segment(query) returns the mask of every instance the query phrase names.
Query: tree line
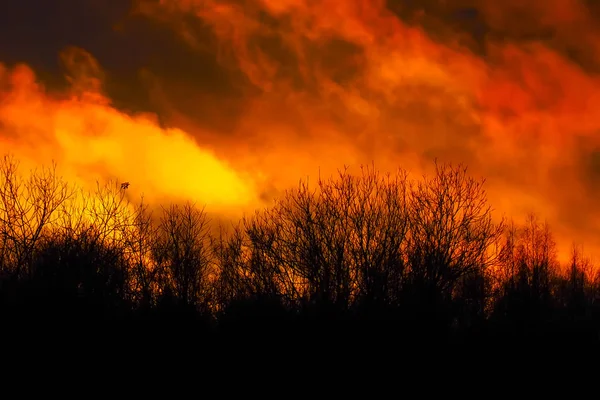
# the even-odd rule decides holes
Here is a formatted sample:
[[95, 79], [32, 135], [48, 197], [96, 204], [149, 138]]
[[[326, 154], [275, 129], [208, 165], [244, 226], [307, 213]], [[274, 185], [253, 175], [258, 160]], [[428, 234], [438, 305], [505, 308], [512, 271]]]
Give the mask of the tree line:
[[261, 334], [296, 335], [341, 333], [345, 335], [454, 340], [526, 337], [575, 337], [587, 343], [597, 342], [600, 323], [600, 273], [578, 247], [574, 247], [569, 265], [560, 265], [550, 226], [533, 214], [522, 225], [494, 215], [486, 197], [483, 179], [472, 178], [464, 165], [436, 164], [434, 174], [415, 179], [402, 169], [393, 174], [381, 174], [372, 166], [362, 167], [356, 175], [346, 168], [333, 178], [319, 179], [314, 188], [305, 180], [269, 206], [231, 225], [214, 230], [204, 208], [191, 203], [169, 205], [153, 211], [142, 201], [128, 200], [126, 188], [112, 182], [87, 193], [63, 180], [53, 166], [22, 175], [16, 159], [5, 155], [0, 166], [0, 322], [44, 321], [56, 324], [84, 321], [99, 324], [163, 324], [186, 327], [189, 331], [241, 335]]

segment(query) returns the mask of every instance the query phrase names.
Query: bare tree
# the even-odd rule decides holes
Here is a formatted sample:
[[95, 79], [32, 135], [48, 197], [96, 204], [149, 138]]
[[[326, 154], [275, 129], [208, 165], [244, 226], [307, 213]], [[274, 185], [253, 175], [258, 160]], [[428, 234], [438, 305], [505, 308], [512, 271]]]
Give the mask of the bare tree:
[[127, 230], [133, 229], [134, 214], [135, 206], [131, 204], [126, 192], [117, 181], [109, 181], [103, 184], [97, 182], [95, 190], [87, 195], [85, 203], [85, 212], [88, 218], [93, 224], [97, 240], [104, 243], [118, 243], [123, 246]]
[[4, 269], [10, 268], [17, 277], [24, 273], [29, 274], [32, 255], [36, 245], [45, 229], [54, 222], [57, 217], [56, 212], [63, 203], [73, 196], [74, 191], [57, 173], [55, 164], [31, 172], [28, 178], [24, 178], [19, 172], [19, 164], [12, 156], [5, 156], [0, 163], [0, 243], [2, 244], [0, 252], [0, 267]]
[[541, 223], [535, 214], [531, 214], [522, 230], [521, 241], [517, 253], [520, 266], [520, 275], [528, 282], [532, 297], [543, 302], [548, 301], [551, 294], [551, 281], [558, 271], [558, 265], [556, 245], [549, 226], [546, 222]]
[[382, 176], [372, 166], [361, 167], [361, 174], [357, 176], [345, 172], [340, 174], [337, 180], [332, 180], [326, 183], [321, 182], [319, 186], [324, 214], [338, 222], [337, 230], [340, 248], [346, 254], [347, 272], [346, 279], [350, 284], [352, 298], [367, 304], [387, 305], [398, 301], [398, 293], [405, 271], [405, 262], [404, 249], [406, 235], [408, 231], [407, 196], [408, 184], [406, 172], [400, 170], [395, 173]]
[[502, 249], [498, 276], [501, 289], [496, 300], [495, 310], [496, 316], [502, 316], [511, 320], [527, 323], [538, 321], [542, 314], [548, 312], [554, 295], [556, 281], [559, 276], [559, 266], [557, 258], [556, 245], [549, 226], [546, 222], [541, 223], [535, 214], [530, 214], [523, 226], [511, 225], [505, 234], [505, 242]]
[[222, 311], [233, 301], [252, 298], [258, 290], [252, 283], [251, 276], [249, 260], [247, 249], [247, 241], [245, 237], [241, 226], [235, 226], [231, 233], [226, 232], [221, 225], [219, 235], [213, 239], [212, 244], [214, 259], [218, 273], [218, 278], [215, 282], [215, 311]]
[[154, 251], [159, 247], [159, 232], [157, 224], [154, 222], [152, 213], [142, 197], [139, 204], [135, 208], [132, 218], [131, 227], [124, 232], [124, 239], [128, 263], [130, 270], [130, 290], [133, 301], [138, 305], [144, 307], [150, 307], [156, 304], [157, 296], [159, 285], [158, 281], [160, 272], [154, 257]]
[[410, 266], [410, 278], [413, 283], [422, 288], [430, 287], [443, 292], [450, 293], [461, 278], [471, 275], [479, 275], [484, 270], [494, 265], [498, 258], [499, 240], [502, 234], [504, 222], [494, 223], [492, 216], [492, 208], [488, 205], [483, 180], [476, 180], [468, 176], [465, 166], [437, 165], [434, 177], [426, 177], [412, 188], [409, 197], [409, 212], [410, 218], [408, 258]]
[[154, 253], [157, 264], [163, 274], [161, 278], [164, 284], [163, 291], [171, 291], [174, 296], [185, 305], [189, 305], [205, 307], [209, 304], [210, 289], [210, 278], [213, 273], [212, 269], [210, 240], [208, 220], [206, 213], [189, 202], [182, 206], [174, 205], [163, 209], [158, 229], [159, 238]]
[[596, 271], [589, 257], [585, 256], [582, 246], [573, 244], [570, 262], [566, 267], [563, 274], [554, 281], [558, 281], [558, 289], [556, 295], [562, 301], [562, 306], [567, 308], [571, 316], [582, 316], [588, 310], [596, 296], [595, 277]]
[[323, 305], [335, 305], [342, 308], [348, 306], [354, 285], [346, 246], [350, 239], [348, 235], [348, 203], [343, 203], [347, 198], [334, 198], [335, 193], [328, 190], [327, 183], [319, 180], [319, 190], [311, 190], [307, 182], [301, 182], [296, 190], [290, 191], [271, 208], [260, 213], [246, 223], [246, 231], [250, 239], [253, 268], [255, 272], [263, 265], [267, 268], [254, 276], [263, 276], [274, 292], [285, 288], [295, 288], [291, 291], [302, 297], [310, 297], [313, 301]]
[[[260, 213], [246, 223], [246, 230], [256, 263], [269, 266], [260, 275], [268, 278], [271, 291], [284, 293], [297, 299], [306, 298], [317, 304], [334, 306], [339, 309], [346, 309], [357, 301], [389, 303], [396, 297], [404, 269], [403, 244], [408, 225], [406, 210], [406, 173], [400, 171], [395, 175], [380, 176], [373, 168], [364, 167], [359, 176], [351, 175], [346, 168], [335, 178], [319, 179], [317, 189], [310, 189], [308, 182], [301, 182], [296, 190], [290, 191], [271, 208]], [[254, 267], [256, 277], [258, 267]]]

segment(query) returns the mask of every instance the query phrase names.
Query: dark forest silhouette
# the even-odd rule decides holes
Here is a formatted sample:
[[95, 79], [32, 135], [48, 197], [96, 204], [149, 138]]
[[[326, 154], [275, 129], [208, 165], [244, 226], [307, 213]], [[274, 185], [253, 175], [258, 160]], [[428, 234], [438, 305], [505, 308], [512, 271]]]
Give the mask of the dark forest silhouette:
[[446, 347], [454, 344], [543, 343], [547, 340], [595, 346], [600, 340], [600, 275], [580, 249], [575, 247], [570, 265], [559, 265], [550, 227], [533, 214], [522, 227], [508, 221], [495, 222], [484, 189], [484, 181], [471, 178], [464, 166], [437, 165], [434, 175], [412, 180], [405, 171], [382, 176], [372, 167], [362, 168], [356, 176], [345, 170], [333, 178], [319, 181], [314, 189], [304, 182], [275, 202], [272, 206], [240, 221], [237, 225], [214, 234], [204, 209], [189, 203], [165, 207], [153, 214], [142, 200], [133, 206], [127, 201], [126, 188], [118, 184], [98, 185], [96, 192], [85, 194], [61, 179], [51, 167], [20, 176], [17, 161], [7, 155], [0, 166], [0, 323], [13, 327], [36, 326], [47, 332], [66, 326], [119, 329], [125, 326], [145, 338], [159, 337], [181, 343], [209, 336], [231, 341], [231, 347], [251, 338], [289, 345], [300, 339], [320, 341], [330, 346], [347, 346], [341, 338], [355, 341], [352, 347], [397, 349], [417, 343]]

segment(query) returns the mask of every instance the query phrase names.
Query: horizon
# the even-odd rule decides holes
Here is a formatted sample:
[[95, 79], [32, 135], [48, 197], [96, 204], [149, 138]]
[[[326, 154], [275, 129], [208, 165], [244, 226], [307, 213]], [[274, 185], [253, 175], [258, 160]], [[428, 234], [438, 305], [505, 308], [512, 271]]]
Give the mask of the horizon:
[[538, 1], [529, 3], [470, 0], [454, 6], [441, 2], [373, 1], [325, 2], [252, 0], [242, 4], [233, 0], [191, 1], [48, 1], [32, 10], [26, 1], [9, 0], [0, 21], [0, 153], [11, 152], [28, 168], [55, 160], [68, 181], [87, 186], [117, 178], [130, 181], [132, 195], [146, 194], [155, 203], [192, 200], [207, 205], [209, 211], [226, 216], [263, 207], [306, 177], [329, 176], [345, 165], [355, 168], [374, 161], [381, 171], [404, 168], [418, 174], [431, 172], [432, 160], [465, 164], [473, 175], [485, 178], [489, 201], [498, 213], [523, 221], [532, 211], [551, 224], [564, 263], [574, 242], [582, 244], [590, 256], [600, 257], [600, 211], [595, 204], [599, 179], [600, 119], [595, 117], [600, 79], [598, 5], [583, 1]]

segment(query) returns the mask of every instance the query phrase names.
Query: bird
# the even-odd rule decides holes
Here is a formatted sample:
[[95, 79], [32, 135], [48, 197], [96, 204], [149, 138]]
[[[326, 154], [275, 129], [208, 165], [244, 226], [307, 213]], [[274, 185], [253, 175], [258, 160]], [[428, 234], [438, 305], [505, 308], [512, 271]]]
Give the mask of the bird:
[[121, 183], [121, 186], [120, 186], [122, 190], [124, 190], [129, 189], [127, 188], [131, 185], [130, 184], [129, 182], [125, 182]]

